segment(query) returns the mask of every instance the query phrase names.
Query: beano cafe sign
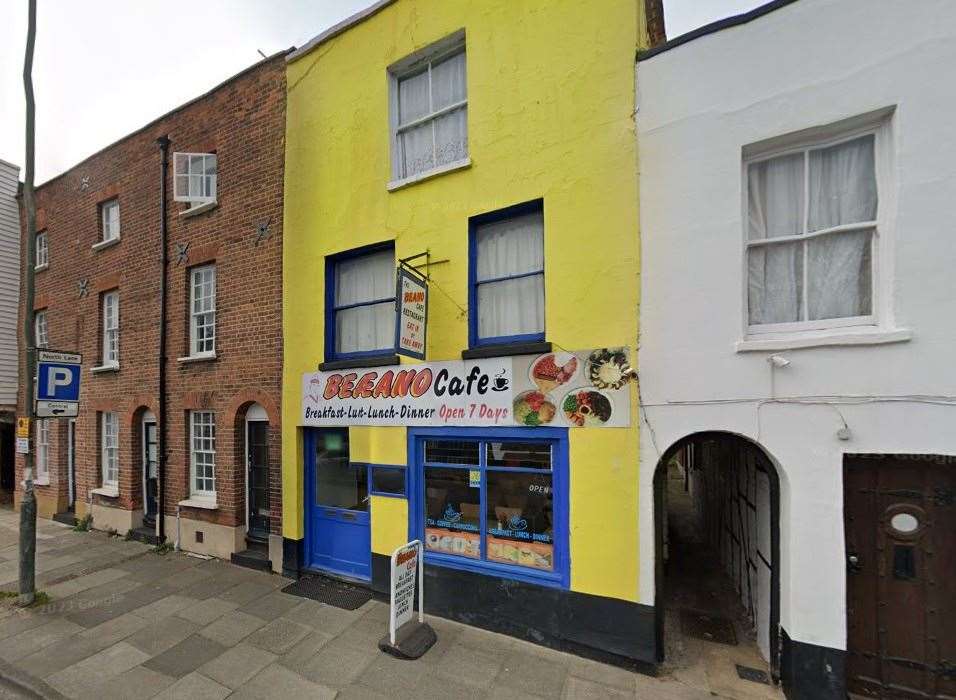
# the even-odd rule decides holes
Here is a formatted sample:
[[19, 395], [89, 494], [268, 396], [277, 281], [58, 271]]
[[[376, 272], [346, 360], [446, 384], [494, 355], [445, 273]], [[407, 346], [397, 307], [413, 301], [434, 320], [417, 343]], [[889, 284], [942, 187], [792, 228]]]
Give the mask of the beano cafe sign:
[[537, 427], [626, 427], [630, 424], [631, 388], [628, 352], [620, 347], [464, 361], [460, 360], [361, 369], [305, 373], [302, 380], [301, 425], [315, 427], [361, 425], [366, 426], [462, 426]]

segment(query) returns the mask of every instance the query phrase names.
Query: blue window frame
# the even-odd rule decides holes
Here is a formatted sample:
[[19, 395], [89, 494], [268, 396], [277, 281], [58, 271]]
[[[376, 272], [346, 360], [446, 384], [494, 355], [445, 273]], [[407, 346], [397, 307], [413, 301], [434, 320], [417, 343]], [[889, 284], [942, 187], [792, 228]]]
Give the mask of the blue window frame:
[[474, 217], [469, 220], [469, 346], [474, 347], [510, 343], [543, 341], [545, 337], [544, 312], [544, 234], [543, 201], [539, 199]]
[[426, 563], [559, 588], [569, 588], [568, 517], [568, 452], [567, 429], [541, 428], [531, 431], [520, 428], [409, 428], [409, 453], [414, 460], [408, 470], [409, 508], [409, 537], [424, 542]]
[[399, 466], [371, 464], [369, 473], [370, 493], [374, 495], [405, 498], [406, 494], [406, 467]]
[[349, 251], [326, 258], [326, 309], [325, 360], [341, 360], [394, 353], [395, 329], [395, 276], [394, 243], [388, 242]]

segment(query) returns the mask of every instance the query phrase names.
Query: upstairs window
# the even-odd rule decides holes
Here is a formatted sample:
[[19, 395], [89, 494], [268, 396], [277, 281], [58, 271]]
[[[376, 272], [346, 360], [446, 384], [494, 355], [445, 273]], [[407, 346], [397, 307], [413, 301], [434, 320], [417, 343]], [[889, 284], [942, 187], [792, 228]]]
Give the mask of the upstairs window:
[[45, 269], [48, 265], [49, 260], [48, 245], [48, 240], [46, 231], [41, 231], [36, 234], [36, 246], [35, 269], [38, 270]]
[[750, 332], [786, 331], [872, 324], [876, 322], [874, 299], [875, 242], [879, 233], [877, 159], [878, 130], [814, 144], [746, 163], [748, 306], [747, 313]]
[[213, 153], [174, 153], [174, 200], [178, 202], [187, 202], [193, 208], [217, 202], [217, 155]]
[[335, 359], [393, 353], [395, 345], [395, 295], [396, 291], [394, 249], [391, 244], [371, 251], [345, 254], [330, 258], [327, 267], [327, 282], [332, 305], [327, 324], [327, 359]]
[[102, 294], [102, 365], [114, 367], [119, 365], [119, 294], [116, 290]]
[[48, 339], [47, 318], [45, 310], [35, 311], [34, 321], [35, 339], [35, 344], [37, 348], [48, 348]]
[[468, 155], [466, 58], [463, 34], [442, 42], [421, 55], [407, 59], [390, 70], [393, 81], [392, 133], [393, 153], [393, 180], [404, 180], [465, 161]]
[[545, 340], [544, 276], [544, 227], [542, 203], [538, 201], [471, 219], [471, 244], [470, 333], [472, 346], [509, 342], [531, 342]]
[[190, 354], [194, 356], [215, 355], [216, 325], [216, 265], [205, 265], [191, 270], [190, 277]]
[[120, 211], [118, 199], [112, 199], [100, 204], [101, 228], [101, 242], [107, 242], [120, 239]]

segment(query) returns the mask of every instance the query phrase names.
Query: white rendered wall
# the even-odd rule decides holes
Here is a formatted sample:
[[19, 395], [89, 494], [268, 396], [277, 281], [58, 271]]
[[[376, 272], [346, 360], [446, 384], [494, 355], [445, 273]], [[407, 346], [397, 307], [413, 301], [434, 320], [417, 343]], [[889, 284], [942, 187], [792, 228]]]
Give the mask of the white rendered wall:
[[[640, 375], [645, 420], [641, 432], [641, 601], [654, 602], [654, 532], [652, 478], [660, 454], [682, 437], [702, 430], [723, 430], [746, 436], [763, 446], [779, 468], [781, 488], [781, 624], [792, 639], [840, 649], [846, 646], [842, 478], [842, 459], [845, 452], [956, 454], [956, 99], [956, 4], [950, 0], [887, 2], [868, 0], [800, 0], [752, 22], [694, 40], [638, 64], [642, 285]], [[775, 396], [789, 401], [810, 396], [821, 403], [763, 402], [771, 396], [770, 352], [738, 352], [735, 344], [744, 339], [743, 298], [742, 148], [749, 144], [890, 107], [896, 108], [891, 119], [891, 187], [881, 191], [881, 204], [895, 205], [879, 264], [887, 310], [883, 331], [909, 330], [910, 340], [897, 343], [776, 350], [793, 364], [775, 372]], [[852, 434], [847, 442], [836, 438], [844, 418]]]

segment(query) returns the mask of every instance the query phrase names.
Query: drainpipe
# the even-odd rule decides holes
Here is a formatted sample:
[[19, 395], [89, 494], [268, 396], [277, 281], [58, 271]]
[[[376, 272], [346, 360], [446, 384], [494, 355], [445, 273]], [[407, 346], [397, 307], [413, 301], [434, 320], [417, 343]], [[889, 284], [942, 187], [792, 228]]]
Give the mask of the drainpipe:
[[166, 478], [166, 463], [167, 459], [166, 428], [167, 422], [166, 357], [167, 348], [166, 327], [167, 287], [166, 283], [168, 267], [167, 242], [167, 191], [166, 186], [168, 171], [168, 152], [170, 139], [165, 135], [156, 140], [161, 151], [160, 215], [161, 268], [160, 287], [159, 352], [158, 381], [159, 407], [158, 444], [158, 496], [157, 519], [158, 529], [157, 533], [160, 543], [165, 542]]

